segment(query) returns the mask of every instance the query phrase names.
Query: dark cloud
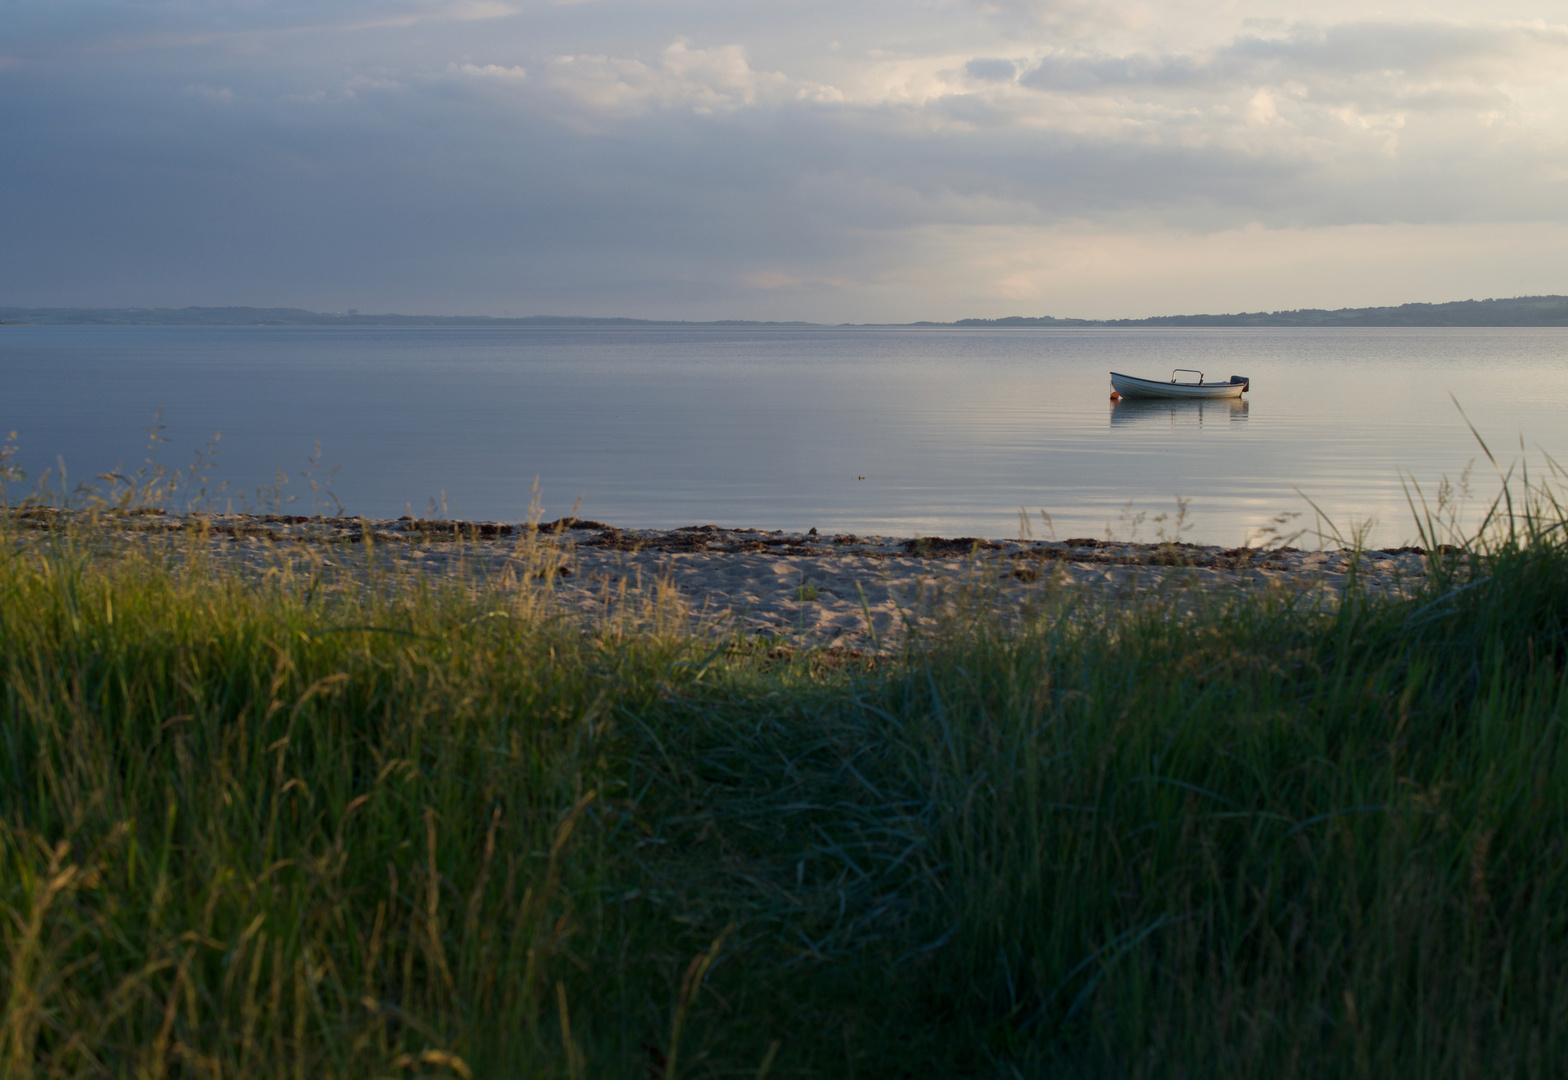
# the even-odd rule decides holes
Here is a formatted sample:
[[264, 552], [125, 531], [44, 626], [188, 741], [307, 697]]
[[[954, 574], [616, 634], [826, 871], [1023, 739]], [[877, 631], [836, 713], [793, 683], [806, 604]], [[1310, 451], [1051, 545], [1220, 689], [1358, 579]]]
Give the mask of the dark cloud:
[[[1026, 69], [991, 52], [927, 63], [914, 51], [787, 70], [722, 37], [688, 38], [659, 27], [619, 51], [593, 35], [592, 19], [541, 4], [508, 16], [500, 5], [256, 6], [90, 4], [104, 19], [31, 3], [0, 72], [0, 196], [10, 210], [0, 290], [14, 304], [247, 303], [442, 311], [783, 315], [768, 289], [878, 279], [903, 267], [920, 230], [1094, 223], [1123, 230], [1559, 218], [1562, 181], [1542, 178], [1544, 132], [1484, 124], [1475, 116], [1512, 107], [1495, 70], [1563, 48], [1556, 30], [1364, 25], [1241, 37], [1192, 53], [1051, 54]], [[547, 28], [542, 44], [520, 30]]]
[[965, 72], [971, 77], [979, 80], [993, 82], [1011, 81], [1017, 76], [1017, 67], [1013, 60], [999, 58], [977, 58], [966, 62]]
[[1466, 83], [1495, 78], [1511, 64], [1555, 53], [1560, 62], [1568, 62], [1568, 30], [1561, 28], [1506, 26], [1482, 27], [1438, 23], [1418, 24], [1367, 23], [1332, 27], [1299, 27], [1279, 36], [1244, 35], [1212, 50], [1172, 54], [1086, 55], [1067, 53], [1044, 58], [1019, 77], [1021, 83], [1034, 89], [1073, 92], [1143, 88], [1214, 91], [1233, 87], [1303, 81], [1316, 90], [1333, 92], [1338, 96], [1365, 96], [1368, 83], [1389, 88], [1387, 96], [1408, 95], [1407, 86], [1436, 78], [1457, 78]]

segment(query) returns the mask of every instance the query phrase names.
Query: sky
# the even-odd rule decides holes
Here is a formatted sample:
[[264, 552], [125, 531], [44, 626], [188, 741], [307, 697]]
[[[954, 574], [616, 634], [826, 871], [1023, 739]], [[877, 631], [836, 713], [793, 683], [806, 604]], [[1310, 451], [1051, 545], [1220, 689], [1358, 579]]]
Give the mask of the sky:
[[1101, 318], [1568, 293], [1568, 5], [1517, 0], [1316, 0], [832, 0], [2, 0], [0, 37], [0, 306], [280, 305], [335, 311], [878, 322], [1044, 314]]

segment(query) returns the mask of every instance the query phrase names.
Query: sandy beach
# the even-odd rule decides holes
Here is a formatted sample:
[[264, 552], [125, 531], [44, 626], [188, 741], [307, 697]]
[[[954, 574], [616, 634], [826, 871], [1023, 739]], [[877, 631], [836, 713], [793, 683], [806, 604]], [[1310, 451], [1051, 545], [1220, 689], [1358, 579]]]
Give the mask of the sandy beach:
[[[1308, 591], [1331, 602], [1354, 571], [1373, 593], [1409, 590], [1425, 573], [1426, 554], [1415, 548], [1370, 551], [1234, 548], [1185, 544], [1138, 544], [1078, 537], [1060, 541], [800, 533], [695, 525], [672, 529], [633, 529], [576, 519], [530, 525], [422, 519], [381, 520], [280, 515], [182, 515], [142, 512], [111, 517], [111, 531], [128, 536], [198, 537], [215, 555], [264, 571], [281, 560], [300, 561], [351, 576], [371, 566], [423, 575], [471, 574], [478, 579], [524, 581], [546, 590], [562, 609], [597, 615], [651, 602], [675, 603], [694, 617], [750, 634], [854, 645], [895, 638], [908, 621], [925, 619], [960, 596], [1013, 612], [1054, 589], [1123, 596], [1154, 592], [1265, 589]], [[59, 518], [58, 510], [36, 508], [12, 514], [17, 523], [41, 530]]]

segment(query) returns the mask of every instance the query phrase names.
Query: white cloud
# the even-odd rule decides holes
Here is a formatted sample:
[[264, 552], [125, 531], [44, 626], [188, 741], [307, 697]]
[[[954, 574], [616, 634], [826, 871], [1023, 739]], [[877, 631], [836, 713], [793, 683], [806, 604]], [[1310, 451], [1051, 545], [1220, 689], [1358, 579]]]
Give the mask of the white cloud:
[[457, 74], [474, 78], [516, 81], [527, 78], [527, 69], [521, 66], [509, 66], [493, 64], [479, 65], [465, 63], [450, 65], [449, 70]]
[[[1251, 33], [1181, 52], [1105, 52], [1079, 46], [1053, 48], [1022, 62], [988, 56], [903, 58], [903, 87], [921, 86], [921, 93], [896, 92], [899, 80], [886, 78], [889, 61], [875, 59], [863, 65], [857, 85], [845, 80], [849, 100], [861, 104], [900, 103], [927, 109], [927, 126], [1050, 132], [1107, 144], [1221, 149], [1320, 163], [1399, 154], [1414, 146], [1474, 154], [1475, 133], [1485, 129], [1488, 146], [1511, 138], [1534, 144], [1536, 152], [1560, 153], [1568, 94], [1568, 27], [1427, 21], [1407, 24], [1373, 23], [1283, 27], [1269, 37]], [[1010, 79], [1009, 65], [1022, 72]]]
[[1111, 94], [1133, 98], [1221, 95], [1258, 86], [1294, 86], [1304, 95], [1329, 103], [1424, 103], [1438, 108], [1475, 100], [1476, 91], [1562, 85], [1568, 68], [1568, 27], [1427, 22], [1406, 24], [1366, 23], [1295, 27], [1274, 36], [1243, 35], [1211, 47], [1178, 53], [1057, 51], [1042, 56], [1020, 79], [1023, 84], [1043, 92]]
[[555, 56], [548, 65], [550, 83], [590, 111], [610, 116], [638, 116], [656, 109], [684, 108], [701, 115], [733, 111], [743, 107], [792, 101], [831, 101], [843, 98], [834, 88], [790, 78], [779, 72], [756, 71], [751, 65], [744, 47], [734, 43], [713, 48], [694, 48], [680, 38], [664, 49], [657, 65], [635, 59], [589, 54]]
[[361, 93], [375, 91], [388, 91], [402, 89], [404, 84], [398, 80], [389, 78], [366, 75], [357, 75], [345, 81], [343, 93], [347, 97], [354, 97]]
[[[1103, 35], [1011, 56], [990, 51], [926, 51], [907, 42], [899, 47], [831, 53], [829, 80], [758, 68], [739, 42], [704, 48], [678, 38], [652, 61], [607, 53], [562, 53], [546, 61], [546, 82], [587, 113], [610, 121], [673, 109], [709, 117], [790, 102], [831, 106], [819, 122], [916, 137], [924, 133], [1008, 130], [1056, 134], [1105, 144], [1224, 149], [1297, 161], [1333, 162], [1398, 155], [1415, 146], [1458, 145], [1484, 127], [1493, 141], [1515, 137], [1557, 145], [1568, 78], [1568, 28], [1543, 24], [1428, 20], [1404, 23], [1358, 22], [1322, 26], [1280, 25], [1266, 34], [1253, 30], [1180, 51], [1106, 50]], [[1124, 37], [1149, 13], [1133, 4], [1102, 9], [1072, 0], [981, 4], [991, 15], [1024, 18], [1032, 24], [1092, 23]], [[1445, 117], [1413, 128], [1416, 115]]]
[[1250, 123], [1261, 126], [1270, 124], [1279, 120], [1279, 111], [1274, 94], [1266, 88], [1258, 90], [1249, 101], [1247, 111], [1247, 118]]

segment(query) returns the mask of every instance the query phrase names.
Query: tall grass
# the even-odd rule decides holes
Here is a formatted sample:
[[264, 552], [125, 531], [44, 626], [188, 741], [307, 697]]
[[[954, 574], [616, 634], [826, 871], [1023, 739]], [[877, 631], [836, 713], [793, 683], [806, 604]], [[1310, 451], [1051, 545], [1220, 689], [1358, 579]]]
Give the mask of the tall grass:
[[996, 622], [982, 594], [891, 655], [795, 652], [712, 634], [667, 605], [602, 620], [559, 614], [535, 577], [404, 579], [389, 571], [310, 568], [279, 554], [274, 573], [242, 573], [192, 540], [116, 540], [111, 520], [0, 534], [0, 1058], [5, 1076], [1150, 1076], [1562, 1075], [1568, 1056], [1568, 747], [1564, 741], [1568, 544], [1549, 490], [1525, 484], [1483, 535], [1442, 553], [1421, 596], [1322, 604], [1303, 594], [1149, 595], [1132, 602], [1054, 593], [1025, 621]]

